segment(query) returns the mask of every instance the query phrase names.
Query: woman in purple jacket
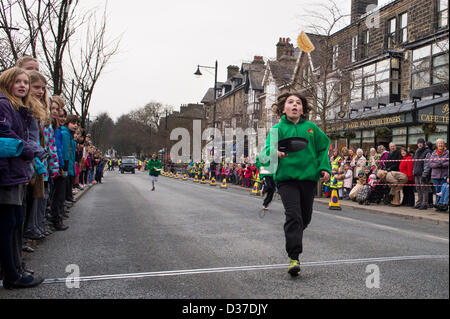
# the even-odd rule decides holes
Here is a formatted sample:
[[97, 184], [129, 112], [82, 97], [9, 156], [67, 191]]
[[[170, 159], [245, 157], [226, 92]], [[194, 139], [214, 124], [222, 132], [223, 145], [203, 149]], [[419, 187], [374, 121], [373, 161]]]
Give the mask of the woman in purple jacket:
[[32, 120], [27, 108], [29, 99], [29, 87], [30, 79], [28, 74], [20, 68], [12, 68], [2, 73], [0, 77], [0, 137], [15, 138], [23, 141], [24, 148], [20, 156], [8, 158], [0, 158], [0, 262], [4, 271], [3, 287], [10, 289], [15, 288], [26, 288], [36, 286], [43, 282], [43, 278], [32, 275], [21, 268], [20, 256], [17, 252], [18, 240], [18, 230], [23, 224], [23, 215], [22, 206], [26, 185], [31, 179], [29, 171], [30, 162], [35, 156], [32, 145], [28, 142], [28, 124]]
[[[438, 139], [436, 142], [436, 150], [432, 154], [430, 158], [429, 166], [431, 169], [431, 178], [435, 186], [436, 194], [441, 193], [441, 188], [445, 181], [448, 176], [449, 160], [449, 151], [445, 147], [445, 141], [442, 139]], [[435, 205], [437, 206], [440, 198], [437, 194], [436, 196]]]

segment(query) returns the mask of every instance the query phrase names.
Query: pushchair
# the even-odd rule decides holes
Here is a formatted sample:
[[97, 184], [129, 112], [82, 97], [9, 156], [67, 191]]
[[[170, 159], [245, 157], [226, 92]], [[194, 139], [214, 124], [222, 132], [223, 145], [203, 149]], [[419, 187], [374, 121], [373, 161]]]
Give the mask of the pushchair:
[[368, 201], [369, 195], [372, 189], [372, 188], [369, 184], [365, 184], [360, 190], [357, 195], [356, 197], [356, 201], [361, 205], [364, 204], [368, 205]]

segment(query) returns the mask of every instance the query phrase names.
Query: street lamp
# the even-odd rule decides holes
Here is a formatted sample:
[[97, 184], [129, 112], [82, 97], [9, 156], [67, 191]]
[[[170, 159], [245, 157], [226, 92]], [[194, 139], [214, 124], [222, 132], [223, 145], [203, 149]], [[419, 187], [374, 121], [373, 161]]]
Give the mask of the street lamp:
[[[214, 89], [213, 114], [213, 124], [214, 130], [216, 127], [216, 109], [217, 89], [217, 77], [218, 63], [216, 59], [215, 64], [215, 66], [214, 67], [208, 66], [204, 66], [198, 65], [197, 71], [193, 74], [198, 78], [200, 78], [202, 75], [200, 68], [205, 68], [214, 69], [215, 71]], [[213, 162], [214, 160], [214, 145], [213, 147]]]
[[218, 63], [216, 59], [215, 65], [214, 67], [198, 65], [197, 71], [193, 74], [198, 78], [199, 78], [203, 75], [200, 70], [200, 68], [205, 68], [214, 69], [215, 71], [214, 90], [214, 99], [213, 118], [213, 125], [215, 129], [216, 127], [216, 112], [217, 84], [217, 77]]

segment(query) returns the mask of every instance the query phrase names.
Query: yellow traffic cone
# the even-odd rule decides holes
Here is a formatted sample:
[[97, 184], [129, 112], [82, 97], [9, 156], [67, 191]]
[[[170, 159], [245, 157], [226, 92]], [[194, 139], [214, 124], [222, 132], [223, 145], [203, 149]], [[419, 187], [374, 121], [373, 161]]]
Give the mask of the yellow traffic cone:
[[251, 192], [252, 195], [256, 195], [257, 197], [259, 195], [258, 188], [258, 182], [255, 182], [255, 183]]
[[184, 174], [183, 178], [181, 179], [184, 181], [185, 181], [189, 178], [187, 178], [187, 174]]
[[175, 179], [179, 179], [179, 177], [178, 173], [176, 173], [175, 178]]
[[198, 181], [198, 175], [195, 175], [194, 181], [192, 182], [197, 183]]
[[226, 179], [223, 179], [223, 181], [220, 187], [223, 189], [227, 189], [228, 187], [227, 188], [227, 183]]
[[205, 176], [202, 176], [201, 183], [202, 184], [206, 184]]
[[338, 193], [337, 189], [333, 188], [332, 190], [330, 203], [329, 204], [329, 209], [332, 210], [342, 210], [340, 206]]
[[210, 184], [210, 186], [216, 186], [216, 182], [215, 177], [212, 177]]

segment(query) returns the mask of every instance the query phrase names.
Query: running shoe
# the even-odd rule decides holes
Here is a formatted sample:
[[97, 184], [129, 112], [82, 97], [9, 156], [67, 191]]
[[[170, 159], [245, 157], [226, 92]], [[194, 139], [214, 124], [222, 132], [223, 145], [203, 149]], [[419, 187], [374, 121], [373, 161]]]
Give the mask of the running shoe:
[[298, 276], [298, 274], [300, 271], [300, 265], [298, 260], [295, 260], [290, 258], [290, 263], [288, 269], [288, 273], [292, 276]]

